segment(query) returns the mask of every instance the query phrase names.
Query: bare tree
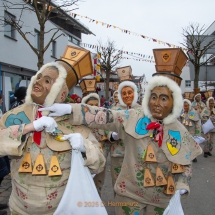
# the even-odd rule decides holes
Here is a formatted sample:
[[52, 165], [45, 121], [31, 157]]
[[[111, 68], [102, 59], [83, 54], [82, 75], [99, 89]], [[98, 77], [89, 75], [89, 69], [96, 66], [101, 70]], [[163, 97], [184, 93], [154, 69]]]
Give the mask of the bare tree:
[[104, 46], [103, 46], [101, 41], [97, 42], [99, 43], [97, 52], [100, 53], [101, 53], [101, 60], [100, 58], [101, 64], [101, 71], [104, 71], [105, 73], [105, 78], [101, 72], [101, 75], [105, 82], [106, 88], [105, 97], [108, 98], [109, 87], [110, 77], [112, 75], [117, 75], [116, 71], [115, 70], [117, 65], [119, 64], [122, 57], [122, 52], [116, 49], [115, 41], [111, 41], [109, 38], [108, 40]]
[[205, 40], [207, 39], [208, 35], [204, 35], [205, 29], [205, 25], [201, 26], [197, 23], [191, 23], [190, 25], [185, 28], [182, 28], [183, 32], [182, 35], [184, 36], [184, 40], [181, 44], [188, 50], [187, 53], [189, 61], [193, 64], [195, 69], [194, 88], [199, 88], [198, 84], [199, 80], [199, 77], [200, 67], [207, 64], [214, 56], [215, 55], [211, 55], [205, 59], [203, 58], [207, 51], [209, 49], [215, 45], [215, 38], [210, 41]]
[[[37, 56], [38, 60], [37, 67], [38, 65], [38, 70], [44, 63], [44, 54], [52, 42], [58, 39], [63, 34], [57, 33], [63, 28], [59, 27], [53, 28], [46, 31], [46, 22], [54, 18], [63, 16], [67, 13], [78, 8], [70, 9], [70, 6], [78, 5], [77, 4], [79, 0], [39, 0], [1, 0], [2, 2], [1, 6], [7, 12], [7, 17], [3, 16], [0, 16], [0, 25], [3, 26], [9, 25], [13, 27], [13, 30], [16, 30], [22, 37], [30, 47]], [[38, 49], [34, 47], [34, 45], [30, 42], [29, 35], [35, 36], [35, 33], [30, 31], [23, 32], [23, 27], [25, 24], [25, 20], [23, 20], [23, 14], [26, 12], [35, 13], [40, 27], [39, 32], [39, 45]], [[50, 39], [46, 45], [44, 41], [46, 34], [50, 33], [52, 32]], [[9, 12], [14, 11], [20, 15], [16, 18]], [[58, 13], [52, 13], [56, 11]]]

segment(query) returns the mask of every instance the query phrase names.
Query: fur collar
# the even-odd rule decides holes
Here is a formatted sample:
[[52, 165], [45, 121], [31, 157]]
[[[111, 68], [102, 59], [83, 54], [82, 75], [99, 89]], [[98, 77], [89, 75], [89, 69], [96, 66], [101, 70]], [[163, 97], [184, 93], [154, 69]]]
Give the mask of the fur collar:
[[206, 102], [206, 105], [208, 109], [209, 107], [209, 102], [212, 98], [213, 101], [215, 99], [213, 97], [209, 97]]
[[100, 108], [100, 99], [98, 94], [96, 93], [91, 93], [87, 95], [88, 96], [83, 97], [81, 103], [82, 103], [86, 104], [87, 100], [92, 97], [96, 99], [97, 101], [98, 99], [98, 104]]
[[201, 100], [201, 94], [199, 93], [194, 96], [194, 101], [196, 101], [196, 96], [199, 96], [200, 94], [200, 102]]
[[[192, 106], [190, 100], [186, 99], [184, 99], [183, 101], [183, 105], [186, 101], [189, 105], [189, 111], [191, 111]], [[184, 109], [184, 108], [183, 107], [183, 109]]]
[[172, 91], [173, 101], [173, 109], [171, 113], [165, 118], [163, 120], [164, 125], [167, 125], [172, 123], [177, 120], [177, 119], [180, 115], [183, 105], [182, 93], [180, 88], [177, 84], [177, 83], [170, 79], [166, 77], [162, 76], [159, 75], [154, 77], [150, 80], [146, 90], [142, 104], [145, 115], [149, 117], [150, 118], [152, 118], [152, 115], [150, 110], [149, 109], [149, 105], [148, 105], [151, 94], [151, 91], [157, 86], [166, 86]]
[[[59, 72], [59, 75], [54, 84], [53, 84], [51, 89], [44, 102], [43, 107], [48, 107], [52, 105], [53, 104], [62, 88], [62, 87], [65, 82], [67, 75], [65, 68], [56, 62], [51, 62], [53, 63], [48, 63], [42, 66], [35, 76], [32, 76], [30, 83], [27, 90], [25, 101], [26, 104], [32, 104], [33, 102], [32, 97], [31, 99], [31, 94], [33, 86], [33, 82], [34, 83], [36, 79], [38, 74], [39, 74], [43, 71], [48, 67], [53, 66], [57, 67]], [[47, 115], [48, 114], [47, 112], [43, 112], [43, 115]]]
[[132, 88], [134, 91], [134, 97], [133, 101], [131, 105], [131, 107], [134, 107], [136, 105], [138, 98], [137, 87], [133, 82], [129, 81], [123, 81], [123, 82], [119, 84], [118, 91], [118, 97], [120, 105], [124, 107], [128, 107], [127, 106], [123, 101], [121, 96], [121, 92], [123, 88], [128, 86]]

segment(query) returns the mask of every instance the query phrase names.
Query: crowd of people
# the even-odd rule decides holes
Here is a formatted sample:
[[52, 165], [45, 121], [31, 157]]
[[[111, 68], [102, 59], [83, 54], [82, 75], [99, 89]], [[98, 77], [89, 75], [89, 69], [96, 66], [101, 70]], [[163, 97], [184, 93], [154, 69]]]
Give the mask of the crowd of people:
[[[130, 80], [124, 80], [118, 85], [118, 90], [114, 92], [112, 98], [106, 100], [103, 95], [99, 96], [96, 92], [83, 90], [82, 97], [74, 94], [67, 96], [69, 92], [75, 85], [70, 74], [75, 72], [73, 68], [66, 66], [63, 60], [46, 64], [33, 76], [27, 89], [19, 88], [15, 93], [17, 99], [13, 104], [10, 111], [2, 114], [0, 121], [0, 157], [0, 183], [10, 171], [12, 187], [12, 192], [8, 204], [12, 214], [20, 215], [37, 214], [49, 215], [55, 214], [61, 201], [66, 201], [62, 198], [66, 189], [67, 183], [72, 183], [69, 178], [72, 156], [71, 150], [78, 150], [83, 158], [84, 166], [88, 168], [93, 177], [97, 193], [102, 198], [102, 190], [105, 179], [106, 160], [109, 154], [111, 158], [111, 168], [112, 186], [114, 190], [115, 202], [124, 203], [115, 207], [115, 215], [159, 215], [166, 214], [171, 215], [172, 203], [178, 201], [178, 205], [173, 207], [180, 208], [180, 195], [187, 196], [190, 192], [189, 186], [192, 174], [192, 163], [197, 161], [197, 156], [202, 155], [202, 148], [198, 143], [199, 137], [204, 137], [203, 150], [205, 159], [212, 155], [213, 144], [215, 140], [215, 120], [214, 97], [208, 97], [206, 104], [201, 101], [201, 94], [196, 94], [193, 101], [183, 99], [180, 87], [171, 75], [158, 73], [150, 80], [146, 89], [142, 104], [138, 104], [137, 86]], [[0, 205], [0, 215], [7, 214], [3, 209], [8, 205]], [[8, 164], [7, 155], [10, 159], [10, 168]], [[80, 183], [88, 178], [80, 178]], [[75, 192], [70, 194], [75, 198]], [[66, 214], [73, 214], [72, 210]]]

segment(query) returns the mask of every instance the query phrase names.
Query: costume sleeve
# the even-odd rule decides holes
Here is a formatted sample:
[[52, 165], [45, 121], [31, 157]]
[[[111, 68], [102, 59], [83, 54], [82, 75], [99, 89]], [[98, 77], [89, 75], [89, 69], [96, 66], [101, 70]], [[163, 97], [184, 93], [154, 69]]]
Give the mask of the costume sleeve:
[[9, 115], [9, 112], [8, 112], [4, 114], [0, 120], [0, 156], [10, 155], [11, 156], [21, 156], [23, 152], [23, 149], [28, 138], [26, 138], [30, 135], [22, 135], [25, 124], [15, 125], [13, 125], [6, 127], [4, 122]]
[[[125, 134], [124, 129], [123, 121], [125, 121], [126, 117], [127, 117], [125, 112], [123, 111], [116, 111], [103, 108], [89, 106], [84, 104], [72, 104], [72, 112], [73, 112], [70, 117], [70, 123], [73, 125], [80, 125], [82, 124], [90, 128], [96, 128], [110, 131], [114, 131], [118, 133], [120, 139], [123, 139]], [[129, 123], [128, 119], [126, 123]]]
[[89, 134], [88, 138], [84, 140], [84, 144], [86, 151], [86, 158], [84, 164], [86, 166], [89, 168], [91, 173], [93, 174], [97, 174], [103, 171], [106, 161], [105, 157], [104, 157], [102, 149], [101, 150], [100, 145], [96, 139], [93, 135], [94, 134], [90, 133]]
[[20, 124], [22, 125], [18, 125], [10, 126], [7, 128], [1, 130], [0, 133], [0, 156], [10, 155], [11, 156], [21, 156], [27, 139], [26, 135], [22, 137], [22, 133], [24, 128], [24, 124]]
[[185, 172], [184, 172], [180, 174], [175, 174], [176, 190], [185, 189], [189, 192], [187, 193], [189, 196], [190, 192], [190, 188], [189, 185], [192, 175], [192, 166], [190, 165], [186, 166], [185, 167]]
[[200, 118], [201, 116], [202, 124], [203, 124], [209, 119], [209, 115], [204, 113], [208, 112], [207, 111], [205, 108], [201, 113]]

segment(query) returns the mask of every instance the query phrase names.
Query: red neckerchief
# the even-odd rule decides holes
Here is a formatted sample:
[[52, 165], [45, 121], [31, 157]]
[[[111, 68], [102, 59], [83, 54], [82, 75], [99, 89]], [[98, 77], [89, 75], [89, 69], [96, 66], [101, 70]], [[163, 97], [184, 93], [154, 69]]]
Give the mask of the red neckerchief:
[[[36, 144], [39, 145], [40, 145], [42, 133], [41, 131], [34, 131], [33, 135], [33, 139]], [[37, 112], [36, 120], [42, 117], [42, 112], [40, 111]]]
[[158, 142], [158, 146], [160, 147], [162, 146], [163, 134], [163, 128], [160, 123], [156, 122], [152, 122], [147, 125], [146, 130], [152, 130], [156, 129], [158, 132], [156, 136], [155, 137], [155, 141]]

